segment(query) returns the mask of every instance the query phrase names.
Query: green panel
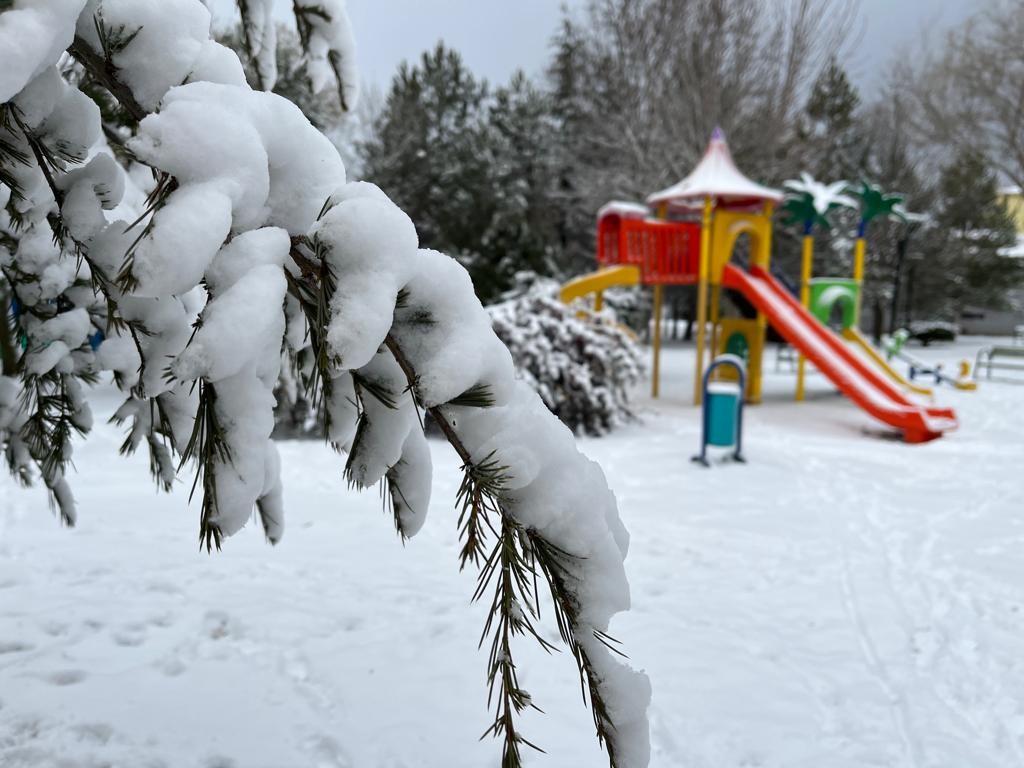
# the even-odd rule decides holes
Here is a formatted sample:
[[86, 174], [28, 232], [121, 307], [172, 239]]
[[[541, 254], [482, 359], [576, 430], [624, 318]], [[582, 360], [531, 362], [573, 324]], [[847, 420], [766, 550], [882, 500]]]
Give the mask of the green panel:
[[837, 305], [841, 308], [841, 319], [842, 329], [858, 326], [857, 310], [860, 287], [857, 281], [847, 278], [816, 278], [811, 280], [810, 287], [810, 308], [812, 313], [821, 323], [828, 325], [832, 318], [834, 310]]
[[726, 343], [725, 349], [725, 353], [736, 355], [746, 363], [749, 364], [749, 344], [745, 334], [738, 332], [734, 332], [729, 337]]

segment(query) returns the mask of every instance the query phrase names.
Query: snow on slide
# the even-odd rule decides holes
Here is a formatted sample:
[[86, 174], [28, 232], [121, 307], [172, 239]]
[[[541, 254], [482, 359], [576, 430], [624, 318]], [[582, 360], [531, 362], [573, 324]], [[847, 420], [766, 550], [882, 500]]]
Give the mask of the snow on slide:
[[878, 420], [900, 430], [908, 443], [924, 442], [941, 436], [943, 432], [956, 428], [956, 418], [952, 409], [927, 407], [913, 403], [902, 392], [855, 356], [839, 338], [819, 322], [766, 271], [754, 266], [748, 274], [730, 263], [724, 268], [723, 285], [740, 291], [762, 312], [786, 340], [795, 347], [832, 381], [843, 394]]

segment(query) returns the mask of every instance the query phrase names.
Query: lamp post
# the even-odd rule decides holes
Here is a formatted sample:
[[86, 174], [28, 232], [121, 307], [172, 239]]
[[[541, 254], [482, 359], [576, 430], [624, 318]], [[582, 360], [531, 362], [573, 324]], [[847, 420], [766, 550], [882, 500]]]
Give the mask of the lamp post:
[[[898, 310], [903, 280], [903, 273], [910, 241], [918, 226], [926, 220], [925, 216], [907, 211], [902, 205], [895, 205], [890, 214], [892, 218], [905, 224], [905, 229], [898, 241], [896, 247], [897, 258], [893, 284], [893, 292], [889, 328], [890, 333], [895, 332], [898, 326]], [[912, 294], [912, 284], [914, 272], [913, 265], [911, 265], [911, 286], [907, 292]], [[905, 314], [909, 314], [909, 305]]]

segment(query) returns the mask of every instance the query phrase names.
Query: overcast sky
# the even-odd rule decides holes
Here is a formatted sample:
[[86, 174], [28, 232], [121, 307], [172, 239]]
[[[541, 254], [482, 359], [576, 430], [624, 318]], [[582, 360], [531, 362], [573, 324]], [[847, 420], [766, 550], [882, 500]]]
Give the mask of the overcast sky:
[[[549, 54], [549, 44], [560, 20], [562, 0], [347, 0], [357, 39], [362, 79], [385, 90], [399, 62], [414, 59], [441, 39], [460, 52], [473, 72], [493, 82], [504, 81], [518, 67], [534, 75], [542, 70]], [[860, 88], [869, 88], [880, 80], [892, 57], [929, 34], [936, 35], [957, 24], [985, 4], [986, 0], [861, 0], [861, 45], [846, 62], [847, 68]], [[219, 17], [234, 5], [232, 0], [212, 0]], [[291, 3], [281, 2], [280, 6], [286, 14]], [[579, 6], [582, 0], [569, 0], [569, 6]]]

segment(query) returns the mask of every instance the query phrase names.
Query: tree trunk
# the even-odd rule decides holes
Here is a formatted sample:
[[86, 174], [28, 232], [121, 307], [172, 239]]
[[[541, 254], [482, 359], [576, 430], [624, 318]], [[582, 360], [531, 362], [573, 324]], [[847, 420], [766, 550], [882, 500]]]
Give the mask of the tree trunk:
[[11, 376], [15, 375], [17, 366], [17, 358], [11, 332], [10, 322], [8, 317], [9, 313], [10, 300], [7, 292], [3, 290], [0, 294], [0, 366], [2, 366], [2, 375]]
[[873, 308], [872, 316], [873, 324], [873, 339], [876, 346], [881, 346], [881, 339], [884, 320], [884, 316], [882, 303], [880, 298], [877, 294], [873, 300], [872, 306]]

